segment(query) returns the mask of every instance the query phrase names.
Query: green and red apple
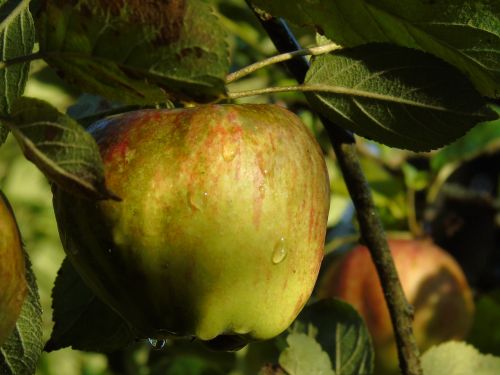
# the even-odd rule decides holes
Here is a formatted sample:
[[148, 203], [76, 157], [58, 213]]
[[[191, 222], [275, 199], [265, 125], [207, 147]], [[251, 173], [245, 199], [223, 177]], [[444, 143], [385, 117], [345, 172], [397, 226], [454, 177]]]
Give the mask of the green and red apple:
[[[398, 239], [392, 238], [388, 242], [406, 298], [414, 309], [414, 321], [413, 326], [415, 338], [419, 349], [423, 352], [431, 346], [447, 341], [464, 339], [472, 323], [474, 307], [472, 294], [462, 270], [451, 255], [428, 240]], [[376, 271], [367, 248], [359, 245], [328, 266], [317, 292], [320, 298], [334, 297], [342, 299], [353, 305], [364, 319], [372, 337], [376, 355], [376, 373], [386, 375], [398, 373], [397, 350], [389, 314]]]
[[19, 316], [27, 291], [27, 285], [25, 277], [25, 268], [24, 257], [19, 229], [11, 207], [2, 192], [0, 192], [0, 347], [11, 333]]
[[234, 349], [250, 341], [271, 338], [286, 330], [309, 298], [316, 281], [322, 259], [329, 203], [329, 182], [322, 152], [310, 132], [293, 113], [274, 105], [207, 105], [190, 108], [166, 110], [144, 110], [122, 114], [99, 121], [88, 129], [98, 142], [103, 161], [107, 187], [120, 197], [122, 201], [92, 201], [76, 197], [58, 189], [54, 191], [54, 203], [62, 240], [68, 256], [86, 283], [131, 325], [138, 337], [161, 339], [178, 336], [194, 336], [219, 348]]

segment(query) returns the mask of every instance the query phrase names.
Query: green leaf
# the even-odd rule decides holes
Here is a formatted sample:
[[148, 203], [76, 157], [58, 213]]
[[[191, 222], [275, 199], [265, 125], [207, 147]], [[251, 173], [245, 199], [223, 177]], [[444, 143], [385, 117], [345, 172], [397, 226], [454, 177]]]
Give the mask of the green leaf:
[[304, 2], [285, 2], [278, 0], [254, 0], [253, 2], [276, 16], [282, 16], [299, 25], [312, 27], [335, 42], [348, 47], [374, 42], [387, 42], [418, 49], [431, 53], [454, 65], [473, 81], [477, 89], [484, 95], [496, 98], [500, 97], [500, 2], [496, 0], [452, 0], [430, 1], [400, 0], [319, 0]]
[[88, 133], [75, 121], [69, 117], [60, 113], [46, 102], [35, 99], [22, 97], [17, 100], [12, 109], [11, 118], [12, 122], [11, 129], [22, 148], [24, 155], [38, 167], [50, 180], [71, 193], [81, 195], [93, 199], [119, 199], [105, 188], [103, 167], [97, 145], [92, 136]]
[[425, 375], [469, 375], [473, 374], [482, 375], [498, 375], [500, 372], [500, 358], [489, 355], [484, 355], [478, 352], [474, 347], [462, 342], [452, 341], [433, 347], [423, 354], [422, 359], [422, 365]]
[[58, 70], [65, 79], [76, 84], [84, 91], [129, 104], [151, 104], [172, 99], [207, 101], [218, 98], [225, 93], [225, 78], [229, 65], [225, 31], [205, 0], [154, 0], [143, 3], [119, 1], [85, 0], [59, 1], [46, 1], [37, 23], [40, 31], [40, 49], [49, 64]]
[[43, 345], [42, 328], [42, 311], [35, 276], [32, 270], [28, 256], [25, 252], [26, 278], [28, 285], [28, 293], [23, 305], [20, 316], [16, 323], [15, 329], [0, 349], [0, 374], [5, 375], [15, 375], [34, 374], [39, 359], [42, 352]]
[[316, 339], [330, 356], [336, 375], [367, 375], [372, 374], [374, 355], [371, 339], [363, 320], [352, 306], [339, 300], [333, 299], [325, 299], [312, 304], [306, 307], [298, 316], [296, 325], [298, 330], [303, 330], [307, 327], [314, 327], [317, 331]]
[[475, 305], [474, 323], [470, 333], [469, 334], [467, 341], [477, 348], [482, 352], [500, 356], [500, 325], [497, 323], [500, 322], [500, 290], [495, 291], [497, 292], [486, 295], [479, 298]]
[[323, 351], [320, 344], [312, 336], [301, 333], [291, 333], [286, 339], [288, 346], [281, 354], [279, 360], [280, 365], [285, 369], [288, 374], [293, 375], [336, 375], [332, 369], [332, 365], [328, 354]]
[[59, 271], [52, 294], [53, 300], [53, 317], [55, 324], [51, 337], [45, 347], [46, 352], [70, 346], [74, 349], [101, 352], [109, 352], [123, 348], [134, 341], [134, 336], [124, 320], [100, 300], [95, 295], [84, 283], [66, 257]]
[[333, 93], [308, 93], [307, 97], [314, 108], [334, 122], [365, 137], [385, 144], [389, 146], [419, 151], [429, 150], [443, 146], [463, 135], [478, 122], [495, 119], [499, 116], [487, 106], [485, 101], [464, 76], [451, 66], [432, 56], [419, 51], [385, 44], [370, 44], [315, 58], [306, 76], [306, 83], [321, 88], [326, 85]]
[[424, 189], [429, 186], [431, 179], [429, 172], [426, 170], [420, 170], [411, 164], [407, 162], [402, 164], [401, 169], [403, 173], [406, 186], [411, 189], [415, 191], [419, 191]]
[[[431, 162], [432, 169], [436, 171], [439, 170], [447, 164], [457, 162], [470, 160], [482, 154], [497, 151], [500, 147], [500, 120], [494, 120], [496, 121], [482, 123], [473, 128], [467, 135], [439, 151], [432, 157]], [[494, 107], [499, 114], [500, 112], [500, 107]]]
[[[16, 0], [18, 1], [0, 0], [0, 60], [3, 61], [30, 54], [33, 50], [35, 35], [33, 20], [28, 7], [29, 1]], [[4, 117], [8, 115], [11, 109], [12, 104], [17, 98], [23, 94], [29, 70], [29, 63], [26, 62], [5, 67], [0, 68], [0, 116]], [[4, 142], [8, 133], [8, 128], [0, 123], [0, 145]]]

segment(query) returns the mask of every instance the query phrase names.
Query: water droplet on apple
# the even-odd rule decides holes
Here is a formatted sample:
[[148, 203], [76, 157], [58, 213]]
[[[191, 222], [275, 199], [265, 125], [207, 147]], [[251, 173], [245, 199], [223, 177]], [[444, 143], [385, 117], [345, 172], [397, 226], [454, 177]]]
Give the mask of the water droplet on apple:
[[188, 194], [188, 202], [192, 209], [197, 210], [201, 210], [202, 208], [206, 203], [208, 196], [208, 192], [195, 192], [189, 191]]
[[265, 187], [264, 185], [260, 185], [258, 188], [261, 198], [263, 198], [265, 194]]
[[229, 142], [225, 144], [224, 143], [223, 148], [222, 155], [224, 160], [228, 162], [232, 161], [235, 158], [237, 149], [237, 144]]
[[285, 237], [281, 237], [275, 245], [274, 248], [272, 256], [272, 261], [274, 264], [278, 264], [282, 262], [286, 257], [287, 253]]
[[154, 350], [159, 350], [163, 349], [166, 343], [166, 340], [164, 339], [156, 339], [150, 338], [148, 339], [149, 343]]

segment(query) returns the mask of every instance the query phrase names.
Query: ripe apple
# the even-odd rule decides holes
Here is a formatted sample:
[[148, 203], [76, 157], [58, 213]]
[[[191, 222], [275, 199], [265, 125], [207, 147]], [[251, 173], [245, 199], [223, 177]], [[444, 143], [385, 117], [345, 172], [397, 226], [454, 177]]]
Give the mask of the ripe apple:
[[129, 322], [138, 336], [159, 339], [175, 336], [194, 336], [219, 349], [236, 349], [251, 340], [267, 339], [279, 334], [291, 324], [308, 299], [314, 286], [322, 259], [329, 203], [329, 183], [323, 155], [314, 138], [294, 114], [276, 105], [208, 105], [185, 109], [136, 111], [101, 120], [89, 128], [100, 148], [108, 188], [120, 197], [121, 201], [88, 201], [55, 188], [54, 202], [61, 237], [68, 256], [77, 270], [95, 293]]
[[5, 196], [0, 191], [0, 346], [3, 344], [12, 331], [19, 316], [24, 299], [27, 292], [27, 285], [25, 277], [25, 268], [23, 250], [19, 230], [12, 210]]
[[[389, 246], [407, 299], [414, 308], [414, 321], [413, 325], [416, 342], [420, 350], [424, 351], [431, 346], [453, 339], [464, 339], [471, 325], [473, 317], [473, 301], [472, 294], [461, 268], [449, 254], [428, 240], [396, 239], [389, 239]], [[397, 351], [389, 314], [376, 271], [367, 248], [363, 246], [358, 246], [330, 265], [326, 271], [318, 289], [319, 298], [334, 297], [342, 299], [353, 305], [364, 319], [371, 334], [376, 354], [376, 374], [387, 374], [398, 373]]]

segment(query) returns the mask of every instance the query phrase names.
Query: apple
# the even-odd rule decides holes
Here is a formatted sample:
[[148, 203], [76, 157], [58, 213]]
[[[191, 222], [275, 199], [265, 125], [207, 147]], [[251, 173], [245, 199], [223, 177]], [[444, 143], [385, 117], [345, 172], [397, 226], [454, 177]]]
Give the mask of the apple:
[[250, 341], [272, 338], [286, 329], [296, 317], [310, 296], [322, 261], [329, 202], [329, 182], [322, 152], [314, 138], [296, 115], [276, 105], [207, 105], [190, 108], [166, 110], [142, 110], [123, 114], [99, 121], [88, 128], [98, 143], [104, 166], [107, 187], [120, 197], [122, 201], [92, 201], [76, 197], [56, 188], [54, 192], [55, 211], [62, 240], [68, 256], [88, 286], [127, 321], [139, 337], [162, 339], [174, 337], [197, 337], [217, 349], [238, 349]]
[[[462, 270], [455, 260], [445, 251], [428, 240], [399, 239], [391, 238], [388, 242], [403, 289], [408, 301], [414, 307], [414, 319], [413, 328], [417, 345], [422, 352], [431, 346], [454, 339], [459, 340], [465, 337], [472, 323], [474, 307], [472, 294]], [[364, 319], [372, 337], [376, 356], [376, 374], [387, 374], [398, 373], [397, 350], [390, 318], [378, 277], [367, 248], [359, 245], [341, 257], [327, 268], [318, 286], [318, 294], [320, 298], [334, 297], [342, 299], [353, 305]]]
[[6, 198], [0, 190], [0, 347], [11, 333], [19, 316], [27, 291], [27, 283], [25, 277], [25, 265], [21, 239], [18, 227], [12, 210]]

